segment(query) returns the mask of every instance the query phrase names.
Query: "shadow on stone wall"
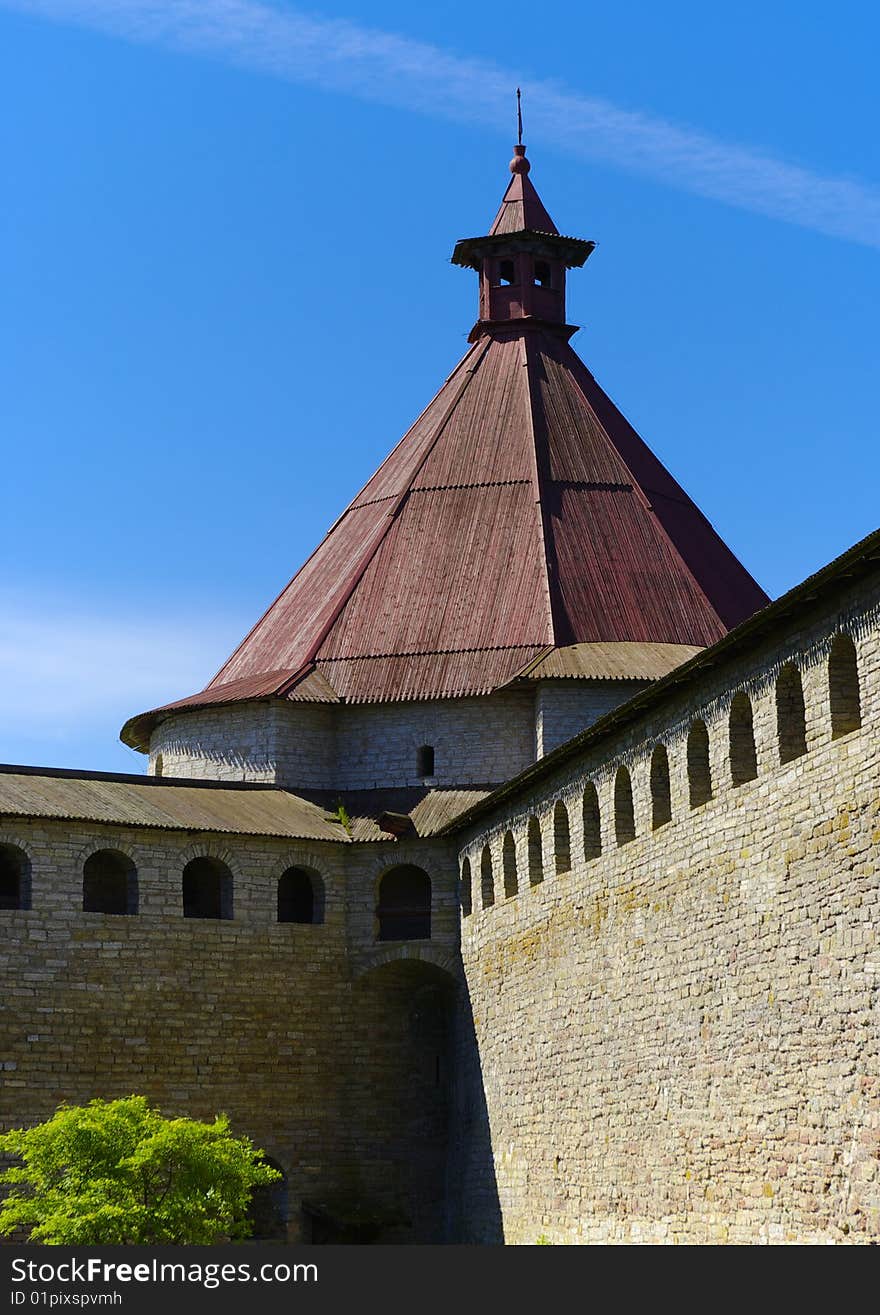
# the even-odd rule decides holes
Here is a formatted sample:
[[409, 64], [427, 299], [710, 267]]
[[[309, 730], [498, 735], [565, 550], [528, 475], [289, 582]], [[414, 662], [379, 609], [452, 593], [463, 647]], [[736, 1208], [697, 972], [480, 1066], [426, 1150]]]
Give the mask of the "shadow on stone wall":
[[466, 984], [462, 983], [456, 993], [454, 1012], [454, 1057], [451, 1078], [451, 1116], [447, 1176], [447, 1206], [446, 1239], [451, 1242], [490, 1245], [504, 1244], [502, 1215], [495, 1172], [489, 1119], [471, 1003]]
[[466, 992], [447, 971], [427, 961], [401, 960], [372, 969], [353, 983], [350, 1078], [345, 1085], [345, 1121], [350, 1135], [350, 1174], [335, 1201], [313, 1206], [317, 1219], [309, 1240], [431, 1244], [461, 1241], [491, 1243], [503, 1241], [476, 1039]]

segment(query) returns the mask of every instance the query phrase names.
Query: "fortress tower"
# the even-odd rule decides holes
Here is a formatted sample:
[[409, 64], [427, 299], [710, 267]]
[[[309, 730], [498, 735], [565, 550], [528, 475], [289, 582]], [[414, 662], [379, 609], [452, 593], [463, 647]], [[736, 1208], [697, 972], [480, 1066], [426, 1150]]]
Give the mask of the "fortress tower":
[[613, 404], [568, 344], [576, 328], [566, 322], [566, 272], [584, 265], [595, 244], [560, 235], [532, 183], [524, 146], [515, 147], [512, 176], [488, 235], [457, 242], [452, 261], [479, 274], [479, 315], [465, 356], [429, 405], [204, 691], [131, 719], [121, 732], [125, 743], [148, 752], [154, 774], [270, 781], [300, 789], [348, 791], [375, 788], [489, 786], [505, 780], [616, 705], [713, 642], [769, 600]]

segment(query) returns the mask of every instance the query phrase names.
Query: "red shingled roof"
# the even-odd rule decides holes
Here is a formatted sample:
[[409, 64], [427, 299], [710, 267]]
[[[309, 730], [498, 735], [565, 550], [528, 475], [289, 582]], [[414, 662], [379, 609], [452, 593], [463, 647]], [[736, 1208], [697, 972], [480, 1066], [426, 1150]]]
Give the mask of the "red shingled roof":
[[[168, 710], [271, 696], [376, 701], [481, 695], [499, 687], [547, 650], [573, 644], [624, 641], [709, 646], [769, 600], [599, 386], [568, 343], [569, 328], [535, 319], [481, 323], [479, 337], [440, 391], [204, 692], [129, 721], [122, 737], [140, 748], [157, 720]], [[515, 174], [494, 227], [500, 233], [515, 218], [520, 228], [547, 224], [556, 232], [526, 174]]]

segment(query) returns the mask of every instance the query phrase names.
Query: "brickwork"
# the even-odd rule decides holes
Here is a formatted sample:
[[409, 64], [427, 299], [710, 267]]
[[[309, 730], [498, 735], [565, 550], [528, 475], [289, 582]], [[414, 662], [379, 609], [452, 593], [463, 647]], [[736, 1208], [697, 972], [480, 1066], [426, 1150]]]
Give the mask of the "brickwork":
[[[479, 1179], [471, 1172], [457, 1209], [477, 1240], [485, 1233], [485, 1200], [496, 1193], [507, 1242], [686, 1242], [877, 1241], [880, 1236], [880, 976], [878, 864], [880, 853], [880, 626], [877, 583], [841, 593], [832, 611], [780, 625], [774, 640], [722, 663], [595, 744], [497, 809], [466, 835], [461, 854], [476, 875], [487, 843], [495, 876], [494, 903], [484, 909], [476, 879], [472, 915], [463, 919], [462, 952], [482, 1069], [482, 1088], [460, 1093], [457, 1119], [468, 1102], [485, 1099], [494, 1149]], [[832, 734], [828, 655], [839, 631], [853, 636], [858, 667], [860, 728]], [[806, 752], [781, 764], [776, 689], [778, 676], [789, 661], [797, 666], [804, 689]], [[734, 786], [730, 770], [730, 709], [737, 690], [752, 702], [757, 775]], [[708, 728], [711, 799], [692, 808], [686, 744], [696, 718]], [[654, 830], [650, 759], [658, 741], [668, 749], [671, 820]], [[633, 786], [635, 839], [619, 846], [615, 826], [615, 782], [620, 766], [628, 767]], [[557, 799], [567, 804], [573, 870], [556, 875], [553, 815]], [[533, 814], [541, 824], [544, 880], [529, 883], [528, 820]], [[583, 797], [592, 782], [599, 793], [602, 855], [584, 825]], [[517, 850], [518, 894], [505, 897], [503, 847], [510, 832]], [[837, 689], [834, 703], [853, 720], [853, 696]], [[741, 719], [734, 719], [734, 744], [742, 746]], [[832, 689], [845, 664], [832, 665]]]
[[[446, 1086], [413, 1106], [390, 1103], [371, 1104], [365, 1092], [408, 1091], [412, 1065], [432, 1037], [407, 1049], [405, 1026], [396, 1044], [376, 1045], [413, 1006], [407, 982], [421, 988], [423, 976], [450, 984], [456, 968], [458, 924], [454, 853], [437, 841], [416, 846], [297, 844], [262, 838], [175, 833], [102, 825], [5, 819], [0, 825], [0, 842], [23, 849], [31, 862], [31, 910], [0, 910], [3, 1012], [0, 1034], [0, 1122], [4, 1128], [40, 1121], [61, 1104], [142, 1092], [169, 1113], [208, 1117], [224, 1109], [238, 1130], [253, 1137], [288, 1175], [291, 1238], [300, 1236], [304, 1203], [332, 1200], [342, 1209], [366, 1206], [387, 1221], [398, 1220], [398, 1236], [424, 1240], [441, 1228], [437, 1214], [437, 1136], [430, 1151], [424, 1145], [425, 1128], [441, 1119]], [[375, 902], [380, 875], [395, 863], [420, 861], [433, 880], [431, 942], [376, 944]], [[101, 848], [125, 853], [136, 866], [140, 907], [136, 917], [82, 912], [83, 864]], [[222, 860], [233, 875], [233, 918], [229, 920], [183, 918], [181, 873], [188, 861], [203, 854]], [[324, 886], [324, 922], [317, 925], [277, 923], [277, 879], [294, 863], [320, 873]], [[425, 1206], [419, 1176], [434, 1183], [434, 1206]], [[399, 1169], [393, 1174], [370, 1170], [387, 1154]]]
[[646, 686], [644, 682], [603, 680], [599, 681], [558, 680], [538, 682], [535, 703], [535, 725], [536, 757], [541, 758], [591, 725], [615, 707], [633, 697]]
[[527, 767], [535, 757], [533, 693], [528, 690], [470, 699], [390, 704], [336, 705], [256, 702], [196, 711], [170, 717], [152, 733], [149, 770], [154, 773], [161, 753], [163, 775], [270, 782], [302, 789], [365, 789], [420, 785], [423, 779], [417, 772], [417, 751], [423, 744], [435, 749], [435, 786], [498, 784]]

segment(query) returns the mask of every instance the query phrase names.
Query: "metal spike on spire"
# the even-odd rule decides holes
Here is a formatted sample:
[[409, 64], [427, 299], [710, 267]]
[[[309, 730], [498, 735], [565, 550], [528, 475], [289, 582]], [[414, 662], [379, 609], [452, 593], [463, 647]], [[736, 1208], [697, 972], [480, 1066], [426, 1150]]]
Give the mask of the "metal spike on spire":
[[522, 132], [523, 128], [522, 123], [521, 100], [521, 91], [519, 87], [516, 88], [517, 108], [517, 116], [518, 138], [517, 144], [522, 146]]

